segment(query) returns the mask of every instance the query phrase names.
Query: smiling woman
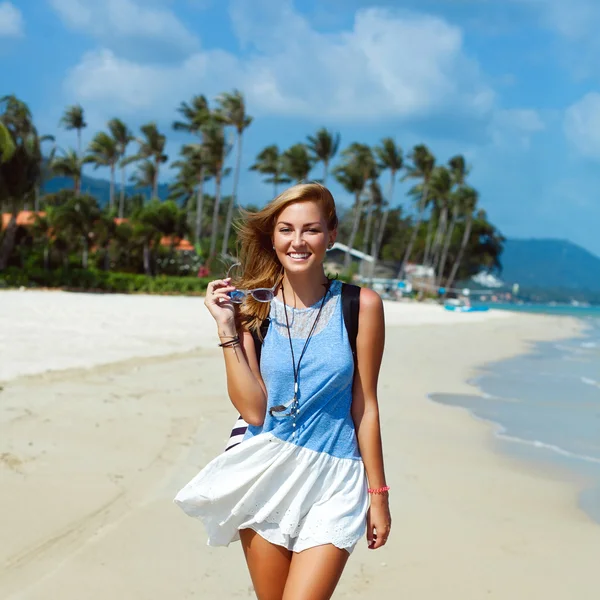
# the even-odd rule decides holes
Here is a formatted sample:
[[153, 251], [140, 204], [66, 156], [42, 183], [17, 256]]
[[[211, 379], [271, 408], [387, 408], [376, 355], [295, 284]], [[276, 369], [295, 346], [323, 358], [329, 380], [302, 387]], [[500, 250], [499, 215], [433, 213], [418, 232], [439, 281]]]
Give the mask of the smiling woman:
[[[340, 281], [327, 279], [322, 265], [328, 245], [333, 244], [338, 230], [334, 199], [328, 189], [317, 183], [293, 186], [257, 213], [246, 213], [240, 233], [242, 275], [238, 278], [210, 282], [205, 303], [216, 322], [224, 354], [230, 400], [249, 425], [242, 442], [215, 458], [177, 494], [175, 500], [188, 515], [202, 519], [212, 545], [225, 545], [240, 539], [258, 599], [303, 598], [326, 600], [332, 596], [350, 554], [366, 531], [369, 548], [376, 549], [386, 544], [391, 524], [383, 463], [377, 397], [377, 380], [383, 352], [384, 326], [382, 299], [370, 289], [356, 289], [360, 312], [355, 361], [344, 321]], [[273, 295], [271, 303], [246, 292], [242, 304], [231, 302], [241, 287], [244, 291], [267, 290]], [[259, 360], [252, 334], [268, 319]]]

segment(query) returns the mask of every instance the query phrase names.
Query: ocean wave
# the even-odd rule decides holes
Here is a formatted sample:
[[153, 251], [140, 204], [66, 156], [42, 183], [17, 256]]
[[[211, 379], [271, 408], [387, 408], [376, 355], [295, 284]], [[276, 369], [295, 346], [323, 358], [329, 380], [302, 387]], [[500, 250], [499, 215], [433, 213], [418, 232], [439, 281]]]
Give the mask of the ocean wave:
[[600, 458], [576, 453], [566, 450], [558, 445], [546, 443], [539, 440], [531, 440], [522, 438], [508, 434], [505, 426], [495, 421], [481, 417], [469, 410], [469, 412], [476, 420], [488, 423], [494, 426], [493, 432], [495, 437], [502, 440], [550, 451], [561, 456], [589, 463], [600, 465]]

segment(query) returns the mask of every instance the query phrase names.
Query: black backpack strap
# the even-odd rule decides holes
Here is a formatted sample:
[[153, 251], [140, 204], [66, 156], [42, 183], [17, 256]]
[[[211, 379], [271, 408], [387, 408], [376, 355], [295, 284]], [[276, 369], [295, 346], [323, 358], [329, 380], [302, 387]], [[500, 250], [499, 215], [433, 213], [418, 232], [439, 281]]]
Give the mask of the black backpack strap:
[[254, 343], [257, 361], [260, 366], [260, 361], [262, 346], [262, 344], [267, 334], [270, 322], [270, 318], [268, 317], [263, 320], [259, 328], [260, 332], [260, 337], [258, 331], [259, 330], [252, 330], [251, 333]]
[[[236, 446], [242, 441], [246, 432], [248, 425], [240, 415], [237, 420], [231, 432], [230, 437], [226, 446], [225, 451], [227, 451]], [[251, 334], [253, 338], [257, 359], [260, 367], [260, 360], [261, 356], [262, 344], [267, 334], [270, 322], [268, 316], [261, 324], [259, 328], [260, 332], [260, 337], [258, 331], [259, 330], [251, 330]]]
[[356, 352], [356, 346], [359, 324], [360, 294], [361, 288], [362, 287], [350, 284], [342, 283], [342, 288], [341, 292], [342, 300], [342, 310], [345, 325], [355, 363], [357, 359]]

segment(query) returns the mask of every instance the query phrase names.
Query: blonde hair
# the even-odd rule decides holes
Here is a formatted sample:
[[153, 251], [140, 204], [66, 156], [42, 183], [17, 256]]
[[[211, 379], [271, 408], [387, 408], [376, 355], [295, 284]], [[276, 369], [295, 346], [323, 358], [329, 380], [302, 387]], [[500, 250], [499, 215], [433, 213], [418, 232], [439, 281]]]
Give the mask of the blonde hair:
[[[236, 226], [240, 245], [240, 276], [233, 279], [233, 285], [240, 289], [271, 288], [280, 283], [283, 273], [283, 268], [273, 248], [273, 235], [278, 216], [291, 203], [313, 201], [319, 204], [329, 231], [336, 230], [338, 222], [335, 204], [331, 191], [319, 183], [297, 184], [285, 190], [258, 212], [249, 212], [241, 209], [242, 221]], [[259, 329], [261, 322], [269, 316], [269, 303], [262, 303], [249, 296], [239, 308], [237, 316], [238, 325], [251, 331]]]

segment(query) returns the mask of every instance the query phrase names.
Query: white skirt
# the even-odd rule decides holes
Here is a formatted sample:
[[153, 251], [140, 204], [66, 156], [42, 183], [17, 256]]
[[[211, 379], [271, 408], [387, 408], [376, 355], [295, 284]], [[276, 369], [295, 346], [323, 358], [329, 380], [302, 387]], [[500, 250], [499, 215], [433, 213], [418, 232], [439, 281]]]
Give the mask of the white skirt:
[[227, 546], [230, 542], [239, 540], [239, 529], [252, 529], [268, 541], [296, 552], [324, 544], [332, 544], [351, 553], [366, 531], [366, 515], [369, 504], [364, 466], [361, 460], [339, 458], [285, 442], [267, 432], [249, 439], [214, 459], [178, 493], [174, 500], [188, 515], [201, 519], [208, 533], [208, 544], [214, 546]]

